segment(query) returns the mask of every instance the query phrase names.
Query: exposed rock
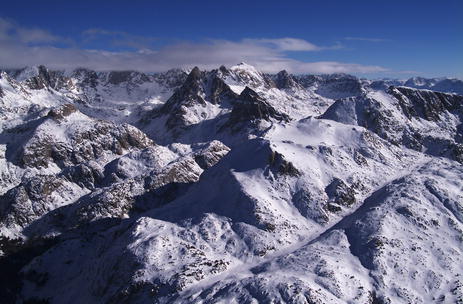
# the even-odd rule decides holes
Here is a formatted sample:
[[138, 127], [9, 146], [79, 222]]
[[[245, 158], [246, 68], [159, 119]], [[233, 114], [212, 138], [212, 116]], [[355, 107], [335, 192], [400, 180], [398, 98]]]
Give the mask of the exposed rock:
[[79, 110], [72, 104], [65, 104], [61, 106], [53, 109], [49, 111], [48, 116], [58, 121], [62, 120], [64, 117], [68, 116], [73, 113]]
[[352, 206], [356, 202], [355, 195], [355, 190], [351, 187], [347, 186], [341, 179], [334, 178], [332, 182], [324, 189], [329, 198], [329, 202], [338, 205], [348, 207]]
[[73, 182], [82, 187], [90, 189], [95, 189], [95, 187], [103, 181], [104, 175], [103, 168], [97, 163], [93, 161], [89, 161], [89, 162], [70, 167], [65, 168], [62, 173], [69, 181]]
[[[228, 85], [224, 82], [222, 78], [221, 78], [216, 75], [215, 74], [212, 78], [210, 90], [208, 93], [207, 99], [210, 100], [211, 103], [215, 104], [219, 104], [224, 101], [237, 99], [238, 95], [232, 91]], [[215, 72], [213, 71], [213, 73], [217, 73]]]
[[75, 224], [87, 224], [98, 219], [109, 218], [122, 218], [127, 216], [132, 207], [137, 195], [141, 195], [143, 192], [143, 187], [135, 181], [130, 179], [119, 183], [115, 183], [108, 187], [99, 189], [88, 196], [83, 197], [76, 205], [76, 208], [67, 219]]
[[[174, 93], [161, 108], [160, 110], [152, 113], [154, 116], [162, 114], [167, 116], [166, 126], [170, 129], [185, 128], [191, 124], [190, 120], [195, 120], [195, 117], [187, 117], [188, 115], [192, 116], [199, 115], [206, 115], [206, 113], [193, 112], [189, 113], [189, 108], [199, 107], [206, 108], [208, 103], [213, 104], [220, 104], [225, 101], [231, 101], [238, 97], [223, 80], [219, 75], [220, 71], [215, 70], [208, 73], [200, 71], [196, 66], [190, 73], [181, 87], [174, 92]], [[206, 117], [199, 117], [196, 119], [203, 119]]]
[[59, 177], [48, 175], [37, 175], [24, 181], [18, 186], [10, 190], [0, 197], [0, 217], [2, 224], [9, 226], [19, 225], [23, 227], [30, 223], [34, 220], [50, 211], [53, 207], [53, 204], [58, 204], [65, 198], [61, 197], [52, 196], [52, 194], [60, 190], [64, 192], [67, 187]]
[[25, 84], [28, 88], [33, 90], [50, 89], [59, 90], [64, 88], [68, 89], [72, 87], [72, 82], [70, 78], [63, 76], [62, 72], [49, 70], [44, 66], [41, 65], [36, 68], [36, 75], [33, 76], [25, 80]]
[[215, 140], [206, 145], [206, 146], [199, 151], [195, 153], [194, 159], [203, 170], [205, 170], [211, 167], [217, 163], [221, 158], [227, 154], [231, 149], [219, 141]]
[[144, 82], [148, 82], [149, 80], [148, 76], [144, 74], [139, 72], [129, 71], [113, 71], [108, 74], [108, 82], [111, 84], [115, 85], [119, 85], [123, 83], [130, 83], [133, 79], [137, 79], [138, 81], [142, 83]]
[[247, 86], [240, 95], [238, 100], [234, 103], [233, 108], [226, 126], [236, 126], [237, 124], [244, 123], [253, 122], [259, 120], [265, 120], [269, 121], [272, 119], [279, 121], [283, 121], [288, 122], [290, 119], [286, 114], [280, 113], [277, 111], [254, 91]]
[[269, 158], [269, 163], [272, 169], [277, 173], [282, 175], [286, 175], [294, 177], [300, 176], [301, 174], [294, 166], [292, 163], [284, 159], [283, 155], [273, 150]]
[[324, 97], [337, 99], [338, 98], [343, 98], [359, 96], [363, 95], [365, 91], [363, 81], [354, 76], [346, 74], [333, 74], [329, 75], [307, 75], [295, 76], [295, 78], [303, 87], [308, 88], [314, 88], [316, 93]]
[[188, 76], [187, 73], [182, 70], [178, 69], [172, 69], [164, 73], [158, 73], [154, 75], [154, 79], [159, 83], [163, 85], [168, 88], [177, 88], [181, 86], [186, 80], [187, 76]]
[[449, 111], [453, 111], [462, 108], [463, 102], [463, 96], [442, 93], [424, 90], [418, 90], [402, 87], [392, 87], [388, 90], [390, 94], [397, 98], [404, 113], [409, 119], [412, 117], [420, 117], [432, 121], [436, 121], [440, 119], [440, 114], [446, 110]]
[[204, 89], [201, 85], [201, 80], [202, 74], [198, 67], [194, 67], [189, 74], [184, 83], [180, 88], [176, 90], [172, 97], [168, 99], [161, 109], [161, 112], [166, 113], [171, 113], [180, 104], [187, 106], [190, 106], [197, 103], [200, 104], [206, 104], [204, 99], [205, 95]]
[[145, 183], [145, 187], [150, 190], [153, 190], [172, 183], [190, 183], [198, 181], [199, 177], [203, 171], [195, 161], [193, 158], [185, 158], [180, 160], [165, 167], [160, 173], [156, 173], [152, 174], [146, 178]]
[[326, 211], [325, 205], [325, 201], [321, 193], [315, 193], [306, 187], [295, 192], [292, 198], [293, 204], [304, 217], [311, 219], [320, 224], [326, 224], [330, 219]]
[[43, 66], [39, 66], [38, 69], [38, 75], [31, 78], [27, 80], [27, 84], [30, 89], [37, 90], [52, 87], [52, 76], [47, 69]]
[[[387, 92], [391, 97], [382, 95], [377, 99], [366, 96], [355, 97], [338, 100], [325, 111], [325, 113], [318, 118], [335, 120], [342, 123], [353, 124], [365, 127], [395, 145], [403, 145], [417, 151], [424, 151], [428, 154], [442, 156], [459, 161], [459, 150], [457, 142], [459, 138], [458, 126], [449, 127], [446, 122], [451, 116], [462, 117], [463, 96], [402, 87], [390, 87]], [[440, 134], [436, 133], [430, 135], [420, 120], [433, 122], [436, 130], [440, 130]]]
[[393, 117], [391, 110], [383, 107], [377, 100], [364, 96], [359, 97], [354, 97], [338, 100], [325, 111], [319, 118], [324, 119], [329, 119], [344, 123], [362, 126], [372, 131], [381, 137], [395, 144], [399, 144], [401, 137], [400, 133], [403, 132], [404, 126], [396, 122]]
[[299, 85], [294, 77], [289, 74], [286, 70], [281, 70], [275, 77], [275, 83], [277, 88], [280, 89], [291, 89], [299, 86]]
[[91, 70], [80, 68], [73, 71], [73, 77], [77, 78], [83, 87], [85, 87], [96, 88], [98, 84], [98, 76], [96, 72]]
[[[34, 134], [24, 146], [20, 155], [21, 163], [27, 167], [47, 167], [50, 162], [54, 162], [62, 168], [70, 165], [82, 163], [90, 160], [94, 160], [102, 156], [106, 152], [122, 155], [124, 149], [128, 149], [132, 147], [141, 148], [145, 148], [152, 145], [152, 141], [142, 132], [136, 128], [128, 124], [116, 125], [112, 123], [101, 121], [85, 121], [84, 123], [91, 125], [91, 128], [75, 129], [73, 133], [70, 133], [64, 142], [54, 136], [53, 132], [46, 128]], [[50, 116], [54, 118], [64, 118], [68, 112], [72, 113], [73, 107], [71, 106], [52, 113]], [[61, 128], [66, 128], [66, 122], [60, 121], [56, 127]]]

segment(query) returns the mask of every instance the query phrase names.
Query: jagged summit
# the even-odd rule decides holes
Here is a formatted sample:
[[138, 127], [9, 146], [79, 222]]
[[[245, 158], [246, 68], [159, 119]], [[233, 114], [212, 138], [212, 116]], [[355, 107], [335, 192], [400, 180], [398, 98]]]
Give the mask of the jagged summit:
[[232, 110], [230, 116], [228, 123], [230, 125], [235, 125], [242, 122], [251, 122], [255, 120], [266, 120], [275, 119], [281, 121], [289, 121], [289, 117], [285, 114], [279, 113], [269, 104], [253, 90], [248, 87], [246, 87], [239, 96], [238, 100], [234, 105]]
[[275, 83], [277, 88], [280, 89], [294, 89], [299, 87], [300, 85], [295, 77], [289, 74], [286, 70], [283, 70], [276, 74], [275, 79]]

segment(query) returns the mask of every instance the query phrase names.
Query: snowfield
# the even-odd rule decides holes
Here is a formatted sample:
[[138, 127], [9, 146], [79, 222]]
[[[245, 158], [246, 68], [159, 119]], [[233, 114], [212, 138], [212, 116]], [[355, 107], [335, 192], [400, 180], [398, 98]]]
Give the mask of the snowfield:
[[347, 75], [289, 75], [285, 70], [275, 75], [266, 75], [244, 63], [205, 72], [195, 68], [190, 71], [174, 70], [153, 75], [130, 71], [98, 72], [88, 70], [52, 71], [43, 66], [0, 72], [0, 270], [0, 295], [5, 303], [392, 303], [463, 303], [463, 98], [459, 79], [366, 80]]

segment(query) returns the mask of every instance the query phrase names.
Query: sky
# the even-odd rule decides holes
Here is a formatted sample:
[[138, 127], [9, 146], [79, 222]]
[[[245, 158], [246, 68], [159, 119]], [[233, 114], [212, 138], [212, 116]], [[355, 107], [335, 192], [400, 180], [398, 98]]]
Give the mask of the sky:
[[424, 1], [404, 0], [400, 1], [352, 0], [246, 1], [157, 0], [67, 1], [5, 1], [0, 9], [0, 68], [14, 68], [42, 64], [54, 69], [68, 69], [83, 67], [98, 70], [137, 70], [147, 72], [157, 72], [175, 68], [190, 68], [196, 65], [203, 69], [213, 69], [221, 65], [230, 66], [242, 62], [256, 66], [259, 70], [272, 73], [285, 69], [296, 74], [348, 73], [367, 78], [406, 78], [411, 76], [438, 77], [442, 76], [463, 78], [463, 0]]

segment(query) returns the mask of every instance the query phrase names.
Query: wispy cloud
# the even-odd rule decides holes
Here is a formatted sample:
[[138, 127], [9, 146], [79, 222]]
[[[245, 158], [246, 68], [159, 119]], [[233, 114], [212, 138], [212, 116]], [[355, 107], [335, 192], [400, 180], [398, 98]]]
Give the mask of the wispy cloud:
[[53, 35], [48, 31], [36, 28], [28, 28], [20, 26], [14, 22], [8, 19], [0, 18], [0, 40], [7, 40], [14, 39], [18, 42], [27, 44], [34, 43], [46, 43], [59, 41], [64, 39], [57, 36]]
[[[9, 68], [17, 68], [30, 65], [42, 64], [55, 69], [69, 69], [81, 67], [99, 70], [136, 70], [148, 72], [164, 71], [176, 67], [190, 68], [194, 66], [198, 66], [203, 69], [211, 69], [223, 65], [230, 66], [242, 61], [253, 65], [265, 72], [276, 72], [285, 69], [293, 73], [368, 73], [383, 72], [388, 70], [380, 66], [338, 62], [334, 61], [308, 62], [292, 59], [288, 53], [295, 51], [312, 52], [327, 49], [302, 39], [288, 37], [277, 39], [243, 39], [238, 41], [222, 40], [205, 40], [201, 42], [179, 42], [171, 43], [155, 49], [149, 46], [155, 38], [131, 35], [124, 32], [116, 32], [99, 29], [91, 29], [82, 33], [83, 43], [108, 37], [114, 43], [129, 46], [135, 50], [113, 52], [99, 49], [93, 50], [78, 48], [78, 42], [71, 47], [58, 47], [53, 43], [62, 39], [48, 32], [37, 29], [29, 29], [21, 27], [16, 24], [0, 19], [0, 67]], [[42, 42], [34, 45], [30, 42]]]
[[332, 46], [319, 46], [307, 41], [302, 39], [286, 37], [287, 38], [269, 39], [244, 39], [243, 42], [247, 42], [257, 44], [274, 48], [280, 51], [319, 51], [331, 49], [339, 49], [343, 47], [339, 43]]
[[357, 37], [345, 37], [344, 40], [354, 41], [358, 41], [375, 42], [386, 42], [390, 41], [389, 39], [379, 38], [375, 38]]
[[82, 32], [82, 37], [84, 42], [90, 42], [100, 40], [105, 40], [109, 39], [110, 43], [115, 46], [121, 46], [128, 47], [136, 49], [146, 49], [151, 47], [153, 42], [157, 40], [155, 37], [140, 36], [121, 31], [110, 31], [102, 29], [97, 28], [93, 28]]

